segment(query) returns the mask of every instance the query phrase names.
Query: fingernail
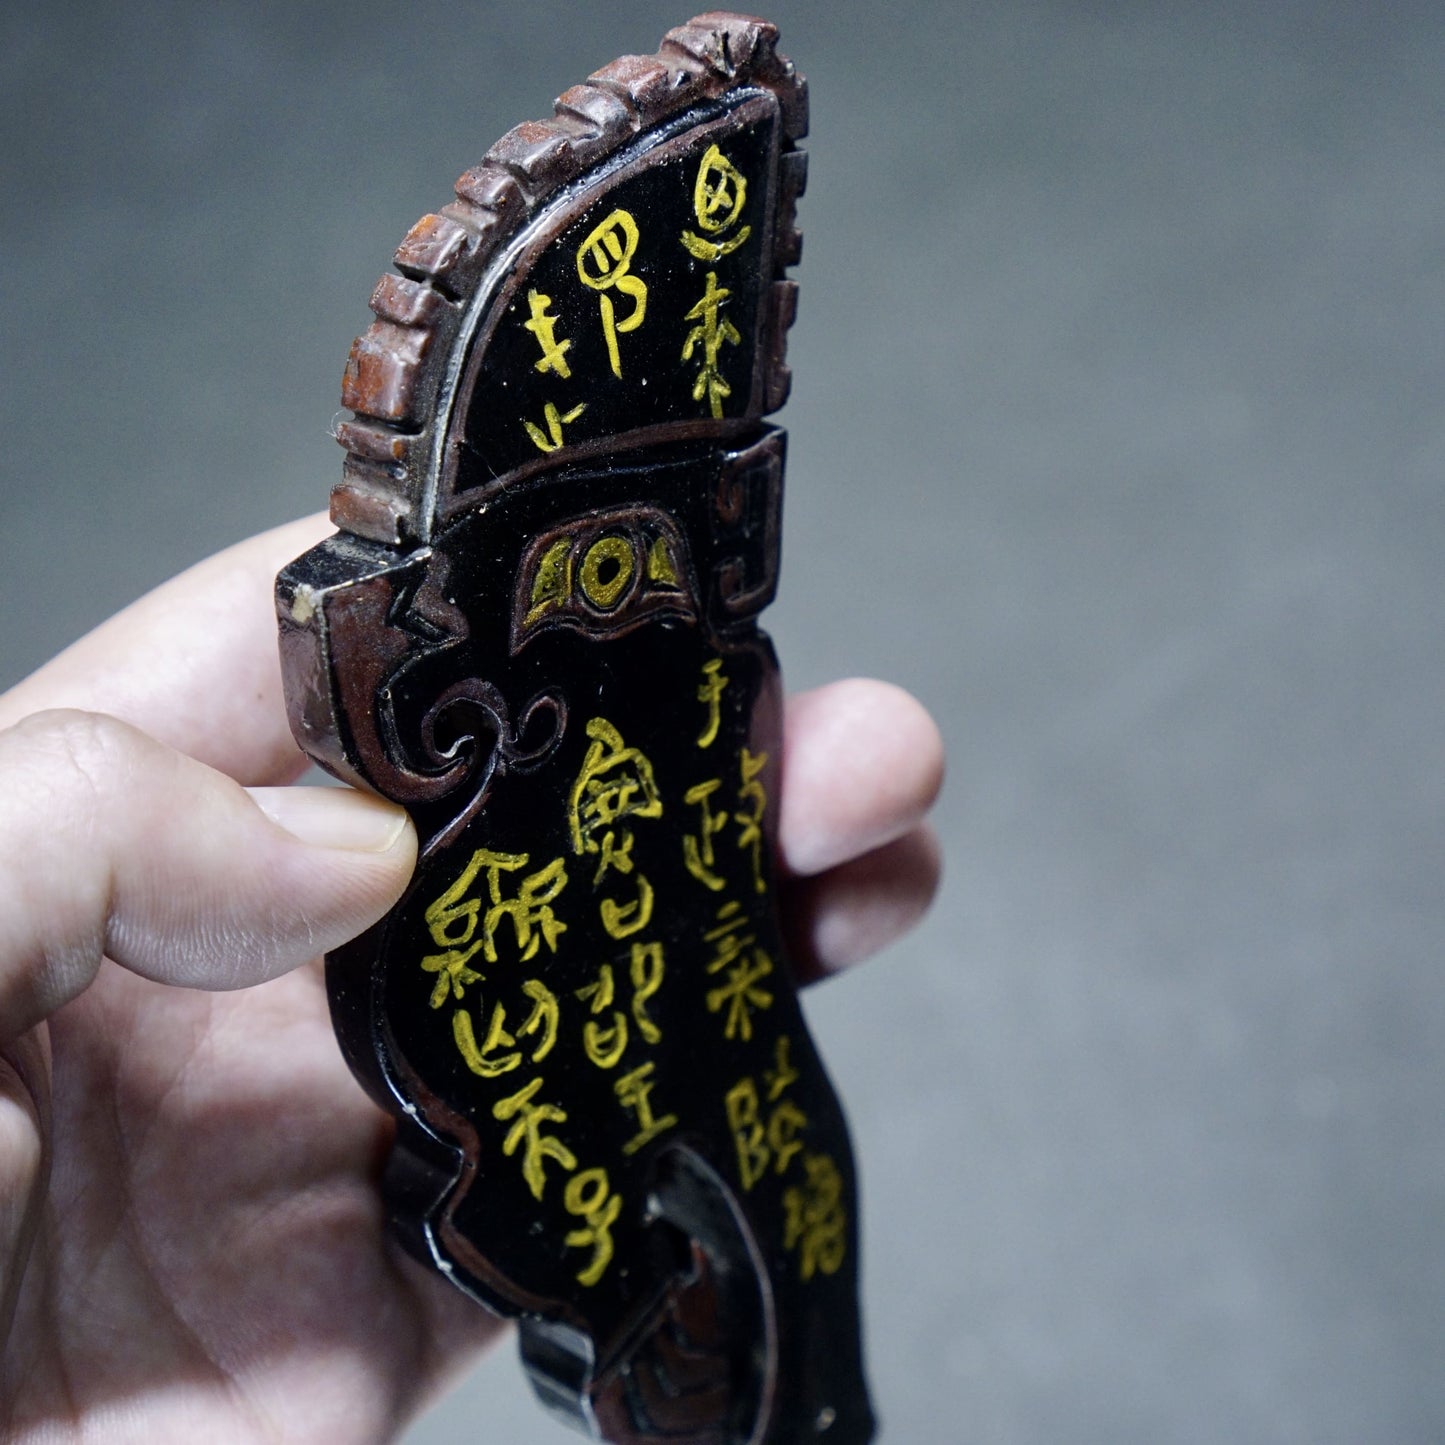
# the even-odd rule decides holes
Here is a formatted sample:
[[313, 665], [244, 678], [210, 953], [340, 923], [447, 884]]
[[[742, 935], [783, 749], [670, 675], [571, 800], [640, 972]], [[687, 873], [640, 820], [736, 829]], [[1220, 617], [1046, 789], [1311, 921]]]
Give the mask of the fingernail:
[[407, 815], [401, 807], [353, 789], [318, 786], [247, 789], [257, 806], [275, 823], [306, 844], [349, 851], [381, 853], [389, 850], [401, 835], [407, 823]]

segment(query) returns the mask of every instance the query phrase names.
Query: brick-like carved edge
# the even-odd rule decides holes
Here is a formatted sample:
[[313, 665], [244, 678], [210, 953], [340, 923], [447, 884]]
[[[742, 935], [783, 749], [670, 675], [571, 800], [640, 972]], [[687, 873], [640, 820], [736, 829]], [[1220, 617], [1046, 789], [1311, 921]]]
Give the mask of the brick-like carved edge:
[[622, 57], [559, 96], [552, 119], [522, 123], [506, 134], [455, 185], [455, 200], [417, 222], [394, 255], [398, 274], [383, 275], [369, 300], [376, 319], [353, 344], [343, 377], [342, 404], [355, 415], [336, 427], [336, 438], [347, 451], [342, 480], [332, 491], [331, 520], [344, 531], [393, 546], [428, 539], [432, 519], [420, 514], [445, 365], [466, 308], [495, 252], [554, 193], [643, 132], [694, 105], [744, 85], [770, 90], [779, 102], [784, 140], [776, 225], [775, 272], [768, 300], [763, 411], [775, 411], [787, 398], [786, 336], [796, 310], [796, 284], [783, 274], [801, 255], [802, 237], [796, 226], [796, 203], [806, 184], [806, 153], [795, 146], [807, 133], [807, 83], [777, 50], [778, 28], [756, 17], [714, 10], [668, 32], [655, 55]]

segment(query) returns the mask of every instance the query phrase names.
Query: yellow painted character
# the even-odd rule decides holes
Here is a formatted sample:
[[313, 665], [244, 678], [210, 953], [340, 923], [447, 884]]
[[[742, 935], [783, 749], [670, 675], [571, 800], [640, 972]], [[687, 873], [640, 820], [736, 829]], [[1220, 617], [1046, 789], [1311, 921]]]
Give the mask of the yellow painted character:
[[[598, 292], [605, 338], [612, 372], [620, 380], [622, 372], [618, 335], [637, 331], [645, 319], [648, 291], [646, 283], [629, 269], [641, 238], [635, 219], [628, 211], [619, 208], [612, 212], [590, 232], [576, 250], [577, 273], [583, 284]], [[635, 309], [622, 321], [617, 320], [613, 301], [608, 293], [613, 290], [629, 297]]]
[[533, 1103], [534, 1096], [543, 1088], [543, 1078], [539, 1075], [515, 1094], [494, 1104], [493, 1117], [502, 1122], [515, 1120], [503, 1143], [503, 1153], [510, 1158], [520, 1147], [523, 1152], [522, 1168], [524, 1177], [534, 1197], [541, 1200], [545, 1185], [544, 1161], [549, 1157], [569, 1172], [577, 1167], [576, 1155], [556, 1137], [541, 1132], [544, 1123], [564, 1123], [568, 1117], [565, 1111], [555, 1105]]
[[740, 218], [747, 199], [747, 182], [745, 177], [722, 153], [718, 145], [712, 144], [702, 158], [694, 184], [693, 201], [694, 217], [701, 235], [687, 229], [682, 234], [682, 244], [695, 258], [714, 263], [743, 245], [751, 234], [751, 226], [744, 226], [729, 237], [724, 234], [734, 226]]
[[565, 1237], [565, 1244], [571, 1248], [592, 1248], [592, 1260], [575, 1276], [584, 1287], [594, 1286], [605, 1272], [616, 1250], [610, 1229], [621, 1213], [621, 1199], [611, 1189], [606, 1170], [599, 1167], [579, 1172], [569, 1180], [564, 1193], [564, 1203], [568, 1212], [584, 1220], [583, 1227], [570, 1231]]

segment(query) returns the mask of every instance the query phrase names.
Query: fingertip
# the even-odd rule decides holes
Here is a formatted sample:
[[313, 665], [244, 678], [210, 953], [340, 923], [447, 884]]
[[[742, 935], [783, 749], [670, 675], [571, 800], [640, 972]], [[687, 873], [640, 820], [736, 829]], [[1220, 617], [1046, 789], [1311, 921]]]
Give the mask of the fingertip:
[[242, 984], [262, 980], [336, 947], [375, 924], [399, 900], [413, 876], [418, 850], [416, 830], [404, 807], [351, 787], [305, 786], [244, 789], [244, 794], [266, 822], [262, 834], [249, 834], [245, 845], [254, 865], [246, 892], [253, 915], [265, 911], [267, 899], [275, 906], [270, 917], [290, 919], [289, 926], [272, 922], [270, 945], [255, 955], [250, 974], [235, 981]]
[[909, 758], [911, 799], [920, 814], [929, 811], [937, 800], [944, 781], [946, 766], [945, 751], [941, 732], [933, 716], [918, 698], [900, 686], [883, 680], [859, 678], [847, 680], [843, 685], [850, 690], [855, 706], [861, 703], [888, 720], [893, 749]]
[[853, 677], [790, 698], [786, 718], [779, 838], [784, 869], [798, 875], [814, 875], [881, 846], [913, 829], [936, 801], [945, 774], [942, 738], [930, 714], [910, 693], [892, 683]]

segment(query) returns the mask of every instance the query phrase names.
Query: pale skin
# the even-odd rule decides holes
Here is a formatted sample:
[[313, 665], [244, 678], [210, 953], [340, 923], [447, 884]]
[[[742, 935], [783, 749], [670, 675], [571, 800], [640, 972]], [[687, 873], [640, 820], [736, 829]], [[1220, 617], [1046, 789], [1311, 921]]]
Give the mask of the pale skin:
[[[459, 1293], [400, 1254], [386, 1241], [376, 1180], [391, 1126], [352, 1080], [331, 1034], [318, 955], [368, 926], [401, 894], [415, 858], [416, 835], [400, 810], [349, 791], [290, 787], [306, 765], [286, 726], [269, 595], [275, 570], [330, 530], [315, 517], [265, 534], [202, 563], [102, 626], [0, 699], [0, 1331], [0, 1426], [8, 1440], [39, 1441], [387, 1441], [503, 1328]], [[788, 925], [806, 973], [820, 975], [856, 961], [903, 934], [925, 910], [938, 880], [937, 847], [924, 819], [942, 778], [939, 735], [919, 703], [887, 684], [853, 679], [792, 698], [787, 712], [779, 825]]]

